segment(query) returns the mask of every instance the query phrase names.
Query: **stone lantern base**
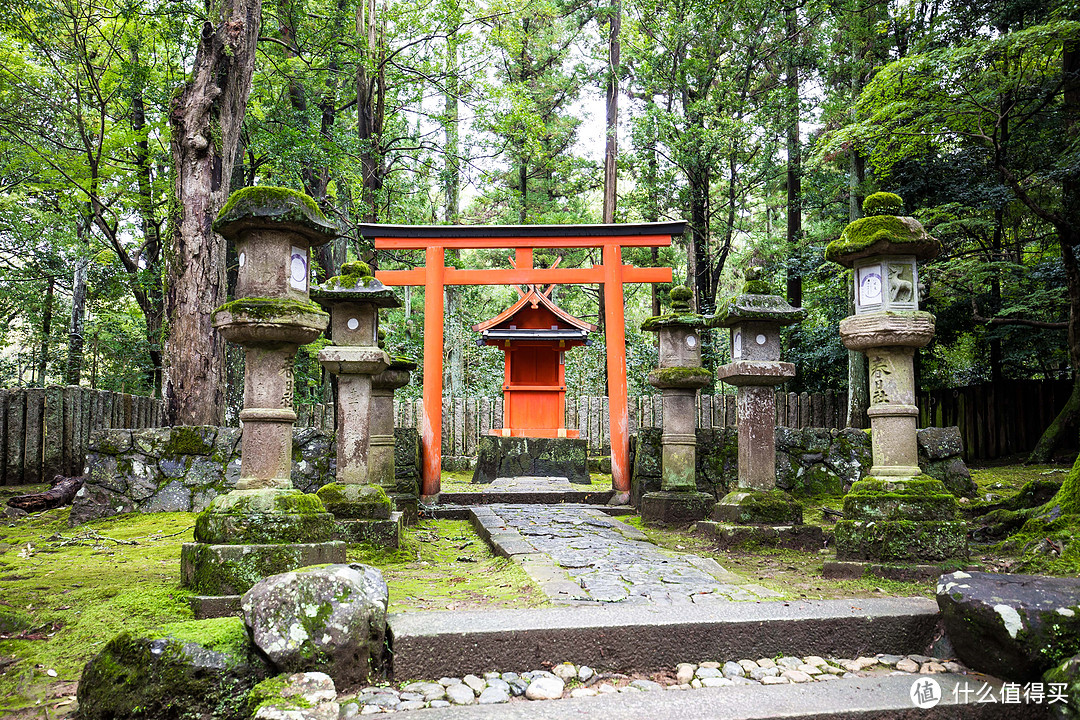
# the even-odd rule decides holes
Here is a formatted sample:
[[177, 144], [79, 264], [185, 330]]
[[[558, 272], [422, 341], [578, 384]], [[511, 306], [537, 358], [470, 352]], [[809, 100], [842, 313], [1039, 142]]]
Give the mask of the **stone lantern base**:
[[334, 516], [327, 512], [319, 498], [293, 489], [259, 488], [233, 491], [218, 497], [196, 519], [195, 542], [183, 544], [181, 555], [181, 584], [197, 593], [192, 604], [196, 617], [212, 617], [238, 612], [240, 596], [264, 577], [316, 564], [345, 562], [345, 543], [333, 540]]
[[396, 548], [400, 547], [403, 522], [403, 512], [393, 511], [393, 502], [381, 486], [362, 484], [344, 484], [335, 482], [323, 486], [316, 493], [327, 509], [336, 519], [335, 539], [352, 543], [365, 542], [383, 548]]
[[715, 500], [711, 494], [692, 491], [658, 491], [644, 494], [641, 499], [640, 515], [644, 521], [652, 523], [679, 524], [695, 522], [708, 516], [709, 509]]
[[698, 524], [698, 531], [711, 536], [723, 547], [779, 547], [804, 550], [816, 550], [824, 547], [824, 536], [821, 527], [803, 524], [802, 504], [789, 494], [779, 489], [763, 490], [740, 488], [725, 495], [712, 509], [712, 520]]
[[844, 519], [837, 523], [835, 532], [836, 564], [826, 563], [826, 575], [850, 575], [852, 563], [862, 563], [875, 574], [889, 575], [888, 565], [930, 565], [929, 575], [939, 571], [949, 562], [964, 561], [968, 555], [966, 522], [957, 519], [957, 502], [942, 482], [926, 475], [907, 478], [870, 476], [854, 484], [844, 501]]

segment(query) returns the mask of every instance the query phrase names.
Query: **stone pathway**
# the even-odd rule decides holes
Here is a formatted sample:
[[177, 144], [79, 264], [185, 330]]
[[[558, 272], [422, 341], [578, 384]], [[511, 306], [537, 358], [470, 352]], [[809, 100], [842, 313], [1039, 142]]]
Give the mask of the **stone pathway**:
[[712, 559], [664, 550], [649, 542], [643, 533], [595, 508], [579, 505], [492, 504], [471, 509], [472, 521], [499, 554], [513, 558], [541, 587], [553, 602], [568, 604], [595, 603], [639, 603], [674, 604], [740, 600], [747, 601], [778, 598], [779, 594], [726, 571]]

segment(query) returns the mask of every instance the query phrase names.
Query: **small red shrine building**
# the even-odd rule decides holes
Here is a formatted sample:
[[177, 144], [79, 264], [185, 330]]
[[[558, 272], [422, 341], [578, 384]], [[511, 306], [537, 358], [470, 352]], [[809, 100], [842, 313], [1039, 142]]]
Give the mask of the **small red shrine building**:
[[527, 285], [528, 290], [512, 307], [495, 317], [473, 326], [473, 330], [482, 333], [478, 343], [499, 347], [505, 352], [503, 428], [490, 431], [495, 435], [523, 437], [578, 437], [578, 430], [564, 428], [565, 410], [565, 351], [588, 343], [587, 334], [597, 327], [570, 315], [550, 300], [551, 286], [544, 293], [535, 285]]

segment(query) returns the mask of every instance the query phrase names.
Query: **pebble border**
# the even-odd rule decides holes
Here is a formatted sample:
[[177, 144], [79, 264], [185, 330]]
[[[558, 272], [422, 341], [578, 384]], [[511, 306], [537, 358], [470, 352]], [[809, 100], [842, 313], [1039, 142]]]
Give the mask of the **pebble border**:
[[959, 663], [916, 654], [900, 655], [879, 654], [851, 659], [824, 658], [819, 656], [764, 658], [757, 660], [744, 659], [723, 662], [681, 663], [675, 668], [673, 677], [664, 677], [662, 682], [615, 673], [599, 672], [589, 667], [563, 663], [550, 669], [518, 673], [487, 672], [482, 676], [470, 674], [461, 678], [445, 677], [435, 681], [416, 681], [403, 683], [398, 690], [390, 686], [371, 686], [338, 699], [342, 720], [373, 714], [457, 705], [496, 704], [520, 700], [545, 700], [616, 693], [695, 689], [705, 687], [823, 682], [869, 675], [872, 668], [878, 673], [909, 674], [964, 673], [968, 670]]

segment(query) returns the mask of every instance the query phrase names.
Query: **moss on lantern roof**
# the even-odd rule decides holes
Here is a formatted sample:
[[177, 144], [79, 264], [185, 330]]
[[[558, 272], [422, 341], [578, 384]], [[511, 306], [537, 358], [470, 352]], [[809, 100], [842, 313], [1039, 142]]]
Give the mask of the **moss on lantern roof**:
[[728, 300], [720, 307], [715, 316], [715, 327], [730, 327], [738, 323], [748, 321], [772, 322], [782, 325], [794, 324], [804, 319], [807, 313], [805, 309], [792, 307], [785, 299], [777, 295], [745, 292]]
[[370, 303], [382, 308], [394, 308], [402, 306], [393, 290], [387, 287], [372, 275], [370, 267], [362, 261], [351, 261], [343, 264], [339, 275], [330, 278], [324, 283], [311, 288], [311, 297], [324, 306], [328, 303], [345, 301]]
[[406, 370], [411, 371], [416, 369], [418, 365], [414, 359], [410, 357], [402, 355], [398, 355], [394, 356], [391, 356], [391, 361], [389, 367], [390, 370]]
[[214, 221], [214, 230], [228, 238], [238, 234], [245, 229], [265, 227], [271, 224], [278, 224], [305, 235], [312, 245], [320, 245], [338, 236], [338, 228], [320, 210], [314, 200], [305, 194], [288, 188], [261, 186], [253, 186], [239, 189], [230, 196]]
[[921, 224], [913, 218], [888, 215], [875, 215], [857, 220], [849, 224], [838, 239], [827, 245], [825, 256], [827, 260], [852, 268], [854, 261], [877, 255], [912, 255], [919, 259], [933, 258], [941, 251], [940, 241], [928, 234]]
[[696, 388], [708, 386], [712, 383], [714, 377], [712, 372], [702, 367], [678, 366], [674, 367], [658, 368], [650, 371], [646, 380], [652, 385], [659, 388]]
[[644, 321], [641, 326], [641, 330], [654, 332], [663, 327], [680, 325], [687, 327], [702, 328], [711, 327], [711, 318], [692, 312], [690, 308], [689, 301], [693, 295], [692, 289], [684, 285], [672, 287], [668, 294], [672, 304], [672, 309], [670, 313], [649, 318]]
[[888, 192], [877, 192], [866, 197], [862, 203], [862, 207], [864, 216], [887, 215], [898, 215], [902, 212], [903, 206], [903, 200], [899, 195]]

